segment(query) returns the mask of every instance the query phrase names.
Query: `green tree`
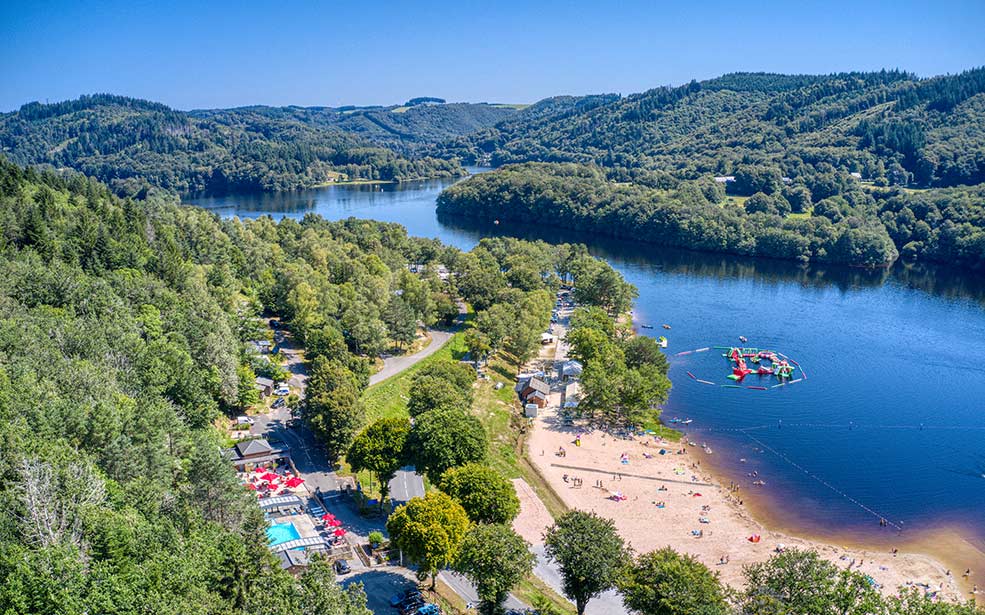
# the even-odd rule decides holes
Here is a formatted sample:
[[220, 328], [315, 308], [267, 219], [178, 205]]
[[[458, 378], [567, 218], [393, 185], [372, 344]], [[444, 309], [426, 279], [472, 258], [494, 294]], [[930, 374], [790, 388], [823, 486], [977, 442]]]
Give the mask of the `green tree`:
[[535, 562], [535, 556], [529, 551], [530, 545], [508, 526], [481, 524], [473, 527], [466, 535], [454, 564], [454, 569], [467, 577], [474, 583], [481, 602], [479, 612], [485, 615], [496, 615], [504, 612], [503, 605], [510, 591], [525, 577], [531, 573]]
[[419, 567], [421, 574], [432, 576], [432, 590], [435, 586], [438, 571], [452, 564], [458, 555], [461, 544], [470, 526], [469, 520], [463, 508], [449, 496], [440, 492], [432, 492], [421, 498], [413, 498], [406, 504], [397, 508], [388, 518], [387, 527], [393, 545], [400, 549], [404, 555]]
[[238, 383], [237, 404], [239, 408], [244, 410], [260, 402], [260, 398], [259, 392], [256, 387], [256, 375], [252, 369], [247, 365], [243, 365], [237, 369]]
[[512, 483], [492, 468], [475, 462], [461, 466], [448, 469], [441, 477], [439, 488], [451, 496], [462, 505], [471, 520], [476, 523], [489, 523], [508, 524], [516, 517], [520, 509], [520, 504]]
[[729, 612], [723, 589], [717, 575], [692, 556], [680, 554], [668, 547], [639, 556], [620, 578], [617, 584], [627, 607], [642, 615], [725, 615]]
[[405, 418], [382, 418], [371, 424], [356, 437], [350, 446], [346, 458], [354, 472], [365, 470], [373, 473], [380, 486], [380, 505], [381, 511], [389, 492], [389, 484], [398, 469], [405, 463], [405, 443], [410, 430], [410, 422]]
[[484, 460], [487, 452], [487, 440], [485, 431], [478, 419], [460, 410], [450, 409], [438, 409], [419, 415], [416, 419], [407, 441], [408, 458], [419, 471], [426, 474], [434, 482], [438, 482], [442, 474], [450, 468]]
[[388, 330], [390, 339], [402, 347], [412, 343], [417, 337], [417, 316], [413, 308], [400, 297], [392, 296], [382, 315], [382, 319]]
[[575, 602], [578, 614], [583, 615], [589, 600], [614, 586], [628, 560], [628, 556], [623, 540], [618, 534], [612, 521], [591, 513], [576, 510], [563, 514], [545, 534], [545, 548], [547, 556], [559, 565], [564, 595]]
[[366, 606], [367, 597], [361, 583], [355, 583], [343, 588], [337, 582], [331, 563], [323, 557], [316, 555], [300, 577], [298, 581], [299, 598], [302, 605], [300, 613], [304, 615], [372, 615], [372, 611]]
[[491, 342], [489, 337], [477, 328], [471, 327], [465, 331], [464, 339], [466, 347], [470, 354], [472, 361], [478, 364], [486, 360], [492, 350]]
[[352, 386], [345, 385], [326, 392], [322, 392], [306, 397], [305, 402], [307, 408], [305, 416], [314, 433], [325, 446], [328, 458], [334, 462], [346, 452], [358, 430], [365, 420], [365, 410]]
[[452, 409], [467, 412], [471, 407], [473, 399], [473, 392], [471, 388], [461, 389], [453, 382], [433, 377], [414, 378], [409, 391], [407, 405], [410, 416], [415, 417], [429, 411], [439, 409]]
[[475, 380], [475, 371], [466, 364], [445, 360], [434, 362], [422, 368], [414, 375], [408, 395], [408, 409], [412, 417], [434, 409], [459, 409], [467, 412], [472, 406], [474, 395], [472, 386]]
[[743, 612], [765, 615], [778, 615], [792, 613], [807, 615], [827, 615], [834, 613], [849, 615], [866, 615], [877, 611], [880, 604], [880, 595], [862, 574], [856, 571], [841, 570], [815, 552], [793, 549], [773, 556], [769, 560], [748, 566], [744, 571], [747, 589], [741, 600]]
[[621, 275], [607, 263], [588, 257], [584, 257], [573, 264], [572, 268], [575, 279], [574, 297], [577, 302], [592, 306], [598, 306], [613, 315], [622, 314], [628, 310], [632, 302], [638, 295], [637, 289], [632, 285], [624, 281]]

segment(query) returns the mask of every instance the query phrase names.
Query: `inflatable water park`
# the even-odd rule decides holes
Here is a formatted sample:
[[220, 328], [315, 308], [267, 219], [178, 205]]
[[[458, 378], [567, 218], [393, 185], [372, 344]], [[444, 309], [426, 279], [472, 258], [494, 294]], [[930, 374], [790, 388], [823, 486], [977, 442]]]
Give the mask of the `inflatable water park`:
[[713, 351], [720, 351], [727, 364], [727, 370], [721, 383], [695, 375], [691, 370], [686, 374], [696, 383], [726, 388], [766, 391], [808, 380], [803, 368], [798, 362], [778, 351], [748, 347], [728, 346], [713, 346], [679, 352], [672, 356], [679, 357]]

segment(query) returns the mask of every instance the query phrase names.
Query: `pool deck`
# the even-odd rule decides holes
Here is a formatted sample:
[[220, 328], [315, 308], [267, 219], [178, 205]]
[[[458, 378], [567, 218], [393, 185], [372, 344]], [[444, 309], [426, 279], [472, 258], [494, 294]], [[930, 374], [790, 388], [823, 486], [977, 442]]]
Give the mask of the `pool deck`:
[[292, 523], [296, 529], [301, 538], [315, 537], [319, 536], [319, 531], [315, 528], [314, 521], [310, 515], [303, 514], [297, 515], [289, 515], [272, 518], [271, 524]]

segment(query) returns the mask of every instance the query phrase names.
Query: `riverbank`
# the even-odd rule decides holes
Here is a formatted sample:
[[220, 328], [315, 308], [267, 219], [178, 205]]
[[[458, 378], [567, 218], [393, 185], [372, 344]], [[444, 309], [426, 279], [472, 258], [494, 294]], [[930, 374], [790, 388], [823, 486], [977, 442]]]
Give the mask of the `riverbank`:
[[[839, 567], [855, 569], [871, 577], [885, 593], [894, 593], [899, 586], [922, 584], [949, 600], [966, 600], [971, 596], [961, 583], [961, 569], [947, 576], [948, 565], [929, 554], [902, 549], [897, 553], [836, 545], [775, 531], [760, 522], [745, 503], [744, 491], [730, 492], [715, 476], [699, 448], [659, 440], [650, 436], [622, 438], [576, 425], [562, 426], [555, 411], [548, 410], [536, 418], [529, 442], [531, 460], [569, 507], [591, 511], [614, 520], [621, 534], [638, 553], [667, 546], [693, 555], [721, 575], [723, 581], [738, 588], [742, 585], [742, 566], [768, 559], [779, 548], [813, 549]], [[753, 543], [750, 538], [758, 535], [761, 539]], [[579, 477], [581, 486], [577, 488], [574, 479]], [[556, 455], [563, 448], [564, 456]]]

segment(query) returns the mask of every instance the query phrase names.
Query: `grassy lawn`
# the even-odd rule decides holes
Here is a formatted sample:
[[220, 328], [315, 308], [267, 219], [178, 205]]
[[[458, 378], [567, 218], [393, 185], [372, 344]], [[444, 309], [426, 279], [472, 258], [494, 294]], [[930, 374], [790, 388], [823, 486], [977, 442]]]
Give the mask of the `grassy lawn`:
[[[531, 422], [520, 414], [514, 390], [515, 363], [511, 357], [496, 357], [491, 359], [485, 370], [491, 379], [478, 382], [473, 412], [483, 424], [489, 437], [489, 465], [508, 478], [523, 478], [543, 502], [552, 516], [556, 517], [569, 510], [541, 477], [526, 457], [526, 439]], [[503, 385], [498, 391], [495, 387], [497, 382]]]
[[464, 334], [460, 332], [452, 336], [445, 346], [433, 354], [404, 371], [388, 379], [369, 387], [361, 397], [366, 410], [366, 422], [369, 424], [381, 418], [407, 416], [407, 398], [413, 376], [424, 367], [443, 360], [459, 361], [467, 352], [464, 340]]

